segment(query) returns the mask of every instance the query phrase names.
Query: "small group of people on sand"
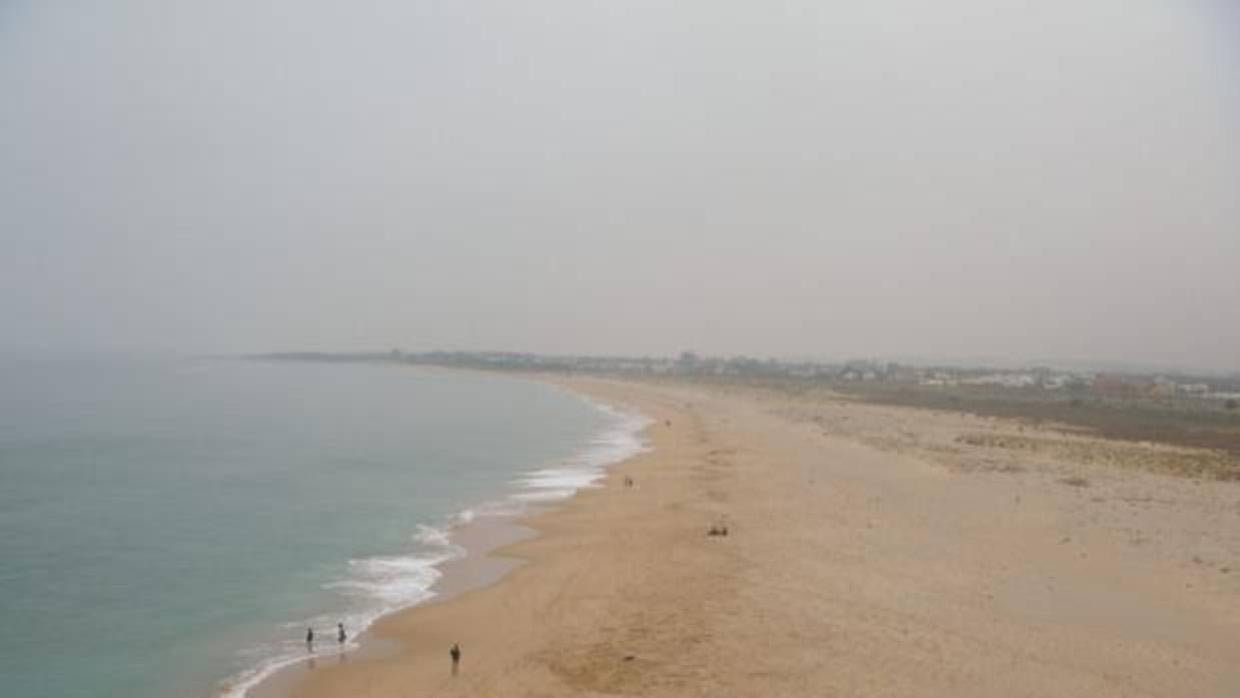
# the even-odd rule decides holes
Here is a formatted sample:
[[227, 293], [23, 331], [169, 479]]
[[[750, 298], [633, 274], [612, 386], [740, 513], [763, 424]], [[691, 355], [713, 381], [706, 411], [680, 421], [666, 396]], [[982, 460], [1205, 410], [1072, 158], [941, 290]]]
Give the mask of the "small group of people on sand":
[[[459, 643], [454, 643], [451, 647], [449, 651], [451, 662], [451, 669], [453, 677], [458, 674], [462, 653]], [[306, 632], [305, 641], [308, 652], [314, 653], [314, 646], [315, 634], [312, 627], [308, 627]], [[337, 637], [338, 643], [342, 648], [347, 640], [347, 634], [342, 623], [337, 623]]]

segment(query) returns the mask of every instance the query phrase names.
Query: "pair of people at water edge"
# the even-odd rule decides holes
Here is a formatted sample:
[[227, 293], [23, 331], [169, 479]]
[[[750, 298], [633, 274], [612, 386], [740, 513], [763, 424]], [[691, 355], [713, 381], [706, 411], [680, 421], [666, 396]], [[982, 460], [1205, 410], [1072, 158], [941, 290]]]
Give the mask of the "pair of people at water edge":
[[[308, 652], [314, 652], [313, 642], [315, 637], [313, 628], [307, 628], [305, 640]], [[337, 637], [339, 645], [343, 646], [347, 639], [347, 634], [342, 623], [338, 623], [337, 628], [338, 630]]]

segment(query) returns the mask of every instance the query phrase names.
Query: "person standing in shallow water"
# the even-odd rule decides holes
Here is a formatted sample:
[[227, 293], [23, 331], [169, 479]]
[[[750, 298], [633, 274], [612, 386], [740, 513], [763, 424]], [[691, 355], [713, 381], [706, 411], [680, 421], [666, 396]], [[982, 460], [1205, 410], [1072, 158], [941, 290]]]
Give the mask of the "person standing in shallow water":
[[343, 646], [347, 639], [347, 635], [343, 625], [343, 623], [338, 623], [338, 642], [343, 648]]
[[461, 655], [461, 650], [458, 644], [454, 643], [450, 650], [450, 654], [452, 665], [452, 675], [455, 676], [458, 674]]
[[305, 639], [306, 644], [308, 652], [313, 652], [314, 633], [312, 628], [307, 628]]

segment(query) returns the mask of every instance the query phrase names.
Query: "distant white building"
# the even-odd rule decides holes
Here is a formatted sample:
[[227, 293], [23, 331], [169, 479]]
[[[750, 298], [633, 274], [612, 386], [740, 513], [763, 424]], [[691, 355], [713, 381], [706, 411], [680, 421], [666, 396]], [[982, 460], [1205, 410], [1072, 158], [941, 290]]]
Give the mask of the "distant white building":
[[1028, 374], [991, 374], [967, 379], [963, 382], [975, 385], [993, 385], [1002, 387], [1015, 388], [1031, 387], [1038, 383], [1037, 379], [1033, 376]]
[[1053, 375], [1044, 379], [1042, 383], [1044, 388], [1053, 390], [1065, 388], [1073, 382], [1073, 377], [1065, 375]]

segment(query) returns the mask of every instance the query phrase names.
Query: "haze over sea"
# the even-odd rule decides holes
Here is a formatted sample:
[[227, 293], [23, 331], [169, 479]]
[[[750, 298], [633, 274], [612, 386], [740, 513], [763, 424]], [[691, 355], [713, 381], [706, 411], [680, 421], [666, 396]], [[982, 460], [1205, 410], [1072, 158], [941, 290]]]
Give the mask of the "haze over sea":
[[635, 418], [613, 413], [555, 388], [522, 380], [382, 365], [205, 360], [101, 360], [8, 362], [0, 366], [0, 672], [13, 694], [27, 698], [202, 696], [252, 680], [278, 664], [302, 655], [304, 628], [312, 623], [332, 652], [337, 619], [356, 633], [381, 613], [432, 597], [437, 562], [464, 553], [443, 534], [455, 523], [486, 512], [513, 511], [525, 499], [563, 496], [598, 474], [602, 466], [640, 448]]

